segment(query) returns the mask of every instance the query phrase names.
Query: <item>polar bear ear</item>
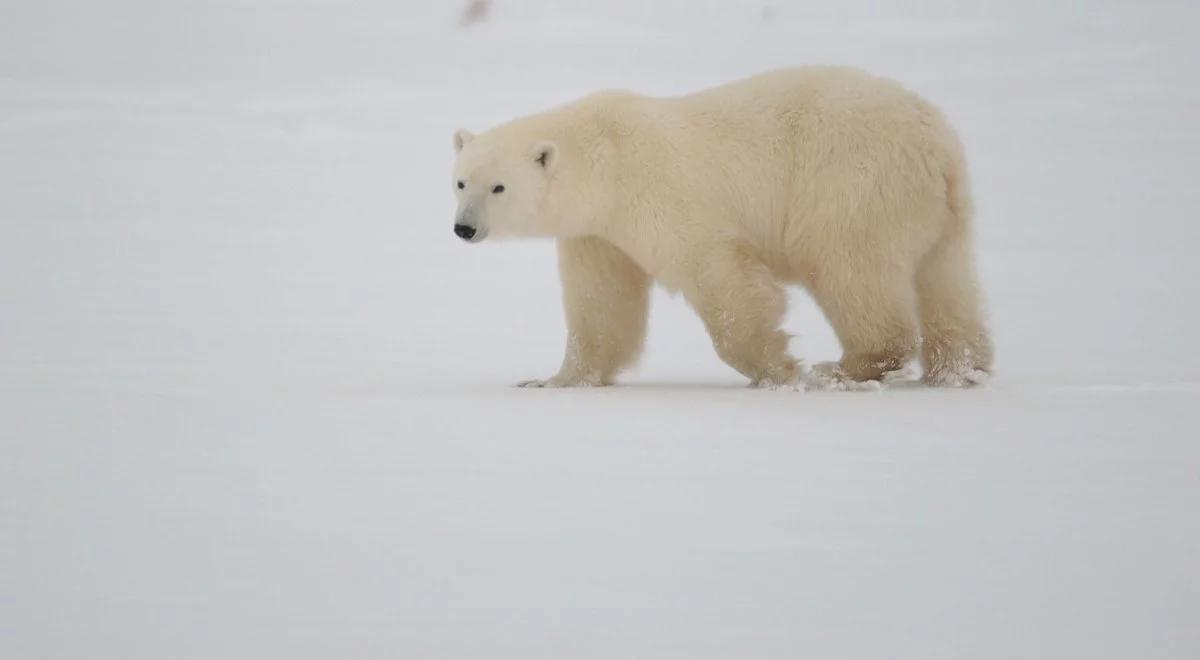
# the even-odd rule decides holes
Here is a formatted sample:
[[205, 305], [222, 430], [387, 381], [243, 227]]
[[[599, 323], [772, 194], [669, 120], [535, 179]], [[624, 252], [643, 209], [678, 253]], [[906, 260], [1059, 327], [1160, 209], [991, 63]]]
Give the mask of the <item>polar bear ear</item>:
[[455, 151], [460, 152], [464, 146], [476, 137], [470, 132], [464, 129], [459, 129], [454, 133], [454, 137], [453, 139]]
[[556, 164], [558, 152], [557, 144], [549, 141], [543, 141], [536, 145], [534, 151], [536, 162], [548, 171]]

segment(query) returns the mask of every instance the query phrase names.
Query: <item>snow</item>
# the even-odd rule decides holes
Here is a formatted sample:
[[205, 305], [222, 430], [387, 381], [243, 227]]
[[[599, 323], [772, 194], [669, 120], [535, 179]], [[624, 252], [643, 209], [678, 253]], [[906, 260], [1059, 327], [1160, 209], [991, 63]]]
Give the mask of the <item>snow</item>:
[[[0, 596], [0, 657], [197, 657], [1195, 657], [1200, 654], [1200, 351], [1199, 185], [1198, 7], [1193, 3], [920, 3], [889, 8], [867, 3], [501, 2], [486, 23], [459, 30], [460, 3], [285, 1], [18, 0], [0, 23]], [[979, 254], [998, 344], [998, 374], [984, 389], [935, 391], [900, 381], [879, 392], [754, 391], [716, 358], [700, 323], [681, 301], [657, 293], [645, 360], [619, 387], [530, 391], [511, 384], [556, 372], [564, 338], [552, 246], [545, 242], [464, 244], [452, 235], [451, 133], [461, 125], [474, 130], [608, 86], [677, 94], [786, 64], [852, 64], [901, 80], [943, 107], [964, 135], [979, 209]], [[797, 292], [787, 326], [810, 365], [839, 356], [832, 334], [809, 299]]]

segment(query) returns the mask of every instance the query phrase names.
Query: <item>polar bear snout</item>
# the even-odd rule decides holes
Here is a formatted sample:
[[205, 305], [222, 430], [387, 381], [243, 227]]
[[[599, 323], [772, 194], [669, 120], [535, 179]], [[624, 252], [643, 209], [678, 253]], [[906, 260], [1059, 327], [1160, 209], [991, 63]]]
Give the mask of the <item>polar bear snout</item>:
[[473, 243], [482, 241], [486, 237], [487, 233], [480, 221], [479, 215], [472, 204], [466, 204], [459, 209], [454, 218], [454, 231], [455, 235], [467, 242]]
[[463, 240], [470, 241], [477, 235], [477, 229], [473, 226], [465, 224], [454, 224], [454, 233]]

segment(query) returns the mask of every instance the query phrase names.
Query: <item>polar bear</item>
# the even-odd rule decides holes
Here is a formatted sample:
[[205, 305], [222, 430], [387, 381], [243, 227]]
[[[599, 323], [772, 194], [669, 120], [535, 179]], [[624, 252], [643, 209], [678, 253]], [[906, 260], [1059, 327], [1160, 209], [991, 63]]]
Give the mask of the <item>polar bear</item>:
[[777, 71], [681, 97], [659, 98], [618, 91], [602, 92], [548, 111], [512, 121], [476, 136], [462, 129], [454, 134], [455, 235], [471, 243], [493, 236], [554, 237], [556, 241], [568, 332], [565, 358], [558, 374], [523, 386], [558, 387], [607, 385], [639, 356], [645, 335], [651, 282], [683, 295], [701, 318], [721, 359], [759, 386], [796, 385], [806, 370], [788, 351], [789, 336], [779, 328], [787, 306], [783, 285], [800, 284], [812, 295], [832, 325], [843, 349], [841, 360], [814, 369], [825, 385], [872, 383], [905, 366], [919, 352], [926, 384], [961, 387], [984, 381], [992, 368], [992, 347], [986, 327], [972, 258], [971, 207], [963, 148], [938, 109], [896, 83], [848, 68], [805, 67]]

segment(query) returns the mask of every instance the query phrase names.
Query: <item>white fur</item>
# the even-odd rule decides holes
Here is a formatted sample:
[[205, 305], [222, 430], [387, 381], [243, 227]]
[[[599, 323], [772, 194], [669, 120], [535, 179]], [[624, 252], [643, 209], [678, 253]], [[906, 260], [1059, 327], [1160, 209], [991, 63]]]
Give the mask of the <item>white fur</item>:
[[787, 351], [787, 335], [778, 328], [785, 310], [784, 284], [804, 285], [829, 318], [844, 348], [839, 374], [853, 381], [877, 380], [908, 362], [920, 350], [927, 383], [958, 386], [979, 382], [991, 369], [992, 350], [981, 309], [970, 248], [971, 208], [961, 143], [937, 109], [895, 83], [851, 69], [814, 67], [778, 71], [683, 97], [657, 98], [609, 91], [475, 135], [456, 133], [455, 191], [460, 205], [456, 220], [478, 228], [477, 241], [489, 235], [557, 237], [570, 339], [561, 372], [537, 386], [605, 385], [636, 359], [642, 345], [651, 280], [684, 295], [706, 324], [719, 356], [758, 385], [795, 384], [802, 369]]

